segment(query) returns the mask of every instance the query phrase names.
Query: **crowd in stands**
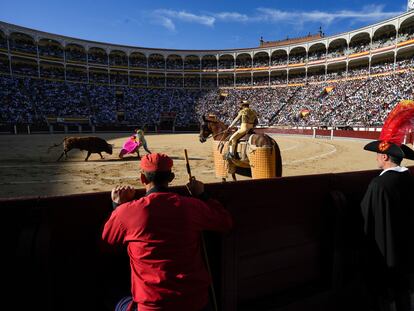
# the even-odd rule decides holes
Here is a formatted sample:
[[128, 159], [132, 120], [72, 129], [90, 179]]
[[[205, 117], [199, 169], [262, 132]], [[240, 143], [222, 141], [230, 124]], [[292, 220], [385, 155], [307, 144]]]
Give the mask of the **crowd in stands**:
[[88, 53], [88, 62], [91, 63], [106, 65], [108, 64], [108, 58], [106, 54], [102, 53]]
[[257, 68], [258, 67], [265, 67], [269, 66], [269, 58], [254, 58], [253, 62], [253, 66]]
[[368, 51], [370, 47], [370, 42], [361, 42], [363, 43], [359, 43], [351, 45], [350, 44], [348, 51], [347, 49], [347, 54], [359, 53], [361, 52]]
[[236, 61], [236, 68], [251, 68], [252, 66], [252, 62], [251, 58], [245, 57], [247, 58], [237, 58]]
[[319, 71], [317, 72], [308, 72], [307, 78], [307, 82], [314, 82], [325, 81], [325, 73], [323, 72], [319, 72]]
[[410, 40], [414, 38], [414, 27], [407, 27], [409, 28], [405, 29], [399, 33], [398, 39], [398, 43], [401, 42]]
[[386, 36], [386, 37], [379, 38], [372, 42], [371, 49], [375, 49], [384, 47], [389, 46], [395, 44], [395, 36], [391, 36], [391, 37]]
[[146, 68], [147, 66], [147, 62], [146, 58], [140, 58], [130, 57], [129, 63], [130, 67], [139, 68]]
[[[286, 107], [286, 109], [275, 118], [273, 122], [280, 125], [290, 125], [295, 124], [299, 126], [335, 125], [342, 126], [346, 125], [353, 126], [380, 126], [389, 112], [399, 100], [413, 97], [412, 83], [414, 83], [414, 71], [408, 71], [404, 73], [364, 79], [359, 79], [329, 84], [333, 88], [331, 92], [326, 93], [320, 84], [308, 85], [304, 87], [298, 87], [294, 96]], [[300, 110], [305, 109], [310, 110], [310, 114], [304, 118], [300, 116]]]
[[232, 58], [224, 59], [220, 58], [219, 61], [219, 69], [233, 69], [234, 67], [234, 60]]
[[383, 63], [371, 65], [370, 71], [372, 75], [373, 74], [387, 72], [392, 71], [394, 68], [394, 61], [389, 61]]
[[92, 47], [87, 51], [82, 47], [72, 43], [63, 48], [59, 43], [52, 40], [42, 39], [37, 43], [27, 35], [20, 35], [10, 36], [7, 43], [6, 37], [0, 35], [0, 48], [7, 49], [9, 41], [10, 50], [33, 55], [37, 55], [41, 58], [51, 58], [69, 62], [76, 62], [94, 64], [119, 67], [142, 68], [161, 70], [204, 70], [252, 68], [283, 65], [310, 62], [327, 58], [334, 58], [346, 55], [384, 47], [414, 38], [414, 26], [408, 24], [399, 29], [398, 34], [394, 31], [382, 33], [381, 35], [375, 35], [372, 40], [367, 36], [351, 42], [349, 46], [343, 45], [329, 46], [328, 51], [319, 48], [310, 52], [301, 51], [288, 55], [282, 55], [280, 51], [270, 56], [260, 53], [256, 54], [253, 58], [249, 55], [243, 53], [235, 59], [229, 55], [221, 56], [218, 60], [213, 56], [209, 55], [202, 58], [192, 55], [183, 58], [172, 55], [165, 59], [162, 54], [153, 54], [146, 58], [144, 54], [136, 52], [132, 53], [129, 57], [125, 54], [117, 51], [107, 54], [104, 49]]
[[272, 57], [271, 61], [271, 65], [273, 66], [286, 65], [287, 63], [287, 55], [283, 57], [274, 57], [274, 58]]
[[157, 69], [165, 69], [165, 61], [163, 60], [151, 58], [149, 58], [148, 61], [148, 68]]
[[217, 67], [217, 61], [215, 57], [211, 58], [203, 58], [202, 61], [202, 69], [216, 69]]
[[287, 76], [285, 73], [281, 75], [271, 75], [270, 78], [270, 84], [273, 85], [283, 85], [287, 83]]
[[338, 58], [344, 56], [346, 52], [346, 48], [344, 47], [340, 47], [335, 49], [330, 50], [330, 48], [328, 51], [327, 58]]
[[181, 58], [176, 58], [172, 59], [168, 58], [166, 62], [166, 69], [171, 69], [182, 70], [183, 68], [183, 62]]
[[[371, 73], [388, 73], [382, 76], [369, 76], [367, 67], [349, 69], [348, 77], [358, 76], [358, 79], [326, 82], [323, 72], [308, 73], [308, 81], [317, 83], [304, 83], [305, 73], [299, 72], [290, 76], [290, 83], [297, 82], [299, 86], [287, 86], [252, 88], [252, 80], [254, 86], [266, 86], [270, 78], [266, 75], [259, 75], [239, 74], [236, 78], [236, 85], [247, 87], [241, 89], [229, 88], [224, 100], [219, 98], [216, 77], [207, 75], [186, 76], [174, 75], [148, 75], [149, 84], [160, 88], [142, 88], [128, 87], [128, 76], [123, 71], [91, 71], [90, 81], [103, 82], [109, 79], [117, 81], [121, 86], [115, 86], [69, 82], [77, 77], [73, 71], [67, 71], [67, 82], [24, 77], [11, 77], [7, 75], [0, 75], [0, 123], [19, 124], [44, 123], [47, 116], [66, 117], [72, 116], [89, 118], [97, 124], [117, 124], [117, 111], [124, 111], [125, 121], [134, 124], [156, 125], [162, 112], [177, 112], [176, 126], [187, 126], [198, 123], [203, 114], [213, 113], [228, 124], [234, 117], [241, 99], [250, 100], [254, 109], [258, 111], [261, 125], [311, 126], [330, 125], [369, 126], [381, 125], [386, 115], [400, 99], [413, 98], [414, 72], [414, 59], [410, 58], [398, 61], [397, 69], [409, 69], [403, 72], [393, 72], [394, 62], [385, 62], [371, 66]], [[49, 69], [48, 76], [63, 75], [61, 68], [43, 66], [41, 70], [41, 77]], [[131, 76], [131, 85], [147, 85], [147, 76], [143, 75]], [[286, 75], [272, 75], [270, 79], [271, 85], [286, 84]], [[219, 78], [219, 86], [232, 86], [234, 81], [233, 75]], [[330, 79], [345, 76], [345, 71], [329, 72]], [[20, 69], [21, 74], [31, 73], [29, 65]], [[123, 101], [116, 100], [115, 93], [123, 93]], [[212, 89], [198, 89], [200, 82], [204, 85], [209, 85]], [[300, 113], [303, 108], [311, 112], [303, 118]], [[334, 88], [329, 92], [324, 91], [327, 86]], [[181, 87], [189, 87], [194, 86], [193, 90]], [[165, 89], [165, 83], [171, 88]]]
[[0, 33], [0, 49], [8, 50], [7, 49], [7, 45], [8, 47], [7, 41], [5, 36]]
[[86, 53], [83, 51], [79, 50], [75, 48], [66, 48], [65, 53], [65, 55], [66, 61], [70, 61], [81, 62], [86, 63]]
[[110, 54], [109, 57], [109, 64], [112, 66], [117, 66], [128, 67], [128, 57], [124, 54]]
[[37, 54], [37, 50], [35, 45], [34, 45], [32, 41], [29, 41], [22, 38], [12, 38], [14, 39], [9, 39], [9, 41], [10, 49], [13, 51], [21, 52], [29, 54], [33, 54], [35, 55]]
[[326, 52], [320, 51], [319, 52], [309, 53], [308, 57], [308, 61], [313, 61], [317, 60], [324, 59], [326, 55]]
[[39, 44], [38, 47], [40, 56], [49, 57], [60, 59], [63, 59], [63, 49], [59, 48], [58, 46], [49, 44], [45, 44], [43, 45]]

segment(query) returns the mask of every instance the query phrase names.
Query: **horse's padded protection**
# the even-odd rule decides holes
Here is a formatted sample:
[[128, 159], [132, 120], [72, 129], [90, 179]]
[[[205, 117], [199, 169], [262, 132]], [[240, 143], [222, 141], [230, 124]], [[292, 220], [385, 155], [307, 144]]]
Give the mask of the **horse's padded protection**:
[[253, 179], [266, 178], [272, 178], [276, 176], [275, 157], [275, 151], [273, 146], [266, 146], [262, 147], [256, 147], [249, 150], [248, 155], [249, 160]]
[[[222, 150], [227, 150], [227, 147], [223, 148], [220, 146], [220, 141], [217, 141], [213, 140], [212, 143], [214, 161], [215, 171], [215, 176], [218, 178], [227, 178], [228, 172], [228, 165], [227, 161], [223, 159], [223, 155]], [[227, 141], [225, 145], [228, 145]]]

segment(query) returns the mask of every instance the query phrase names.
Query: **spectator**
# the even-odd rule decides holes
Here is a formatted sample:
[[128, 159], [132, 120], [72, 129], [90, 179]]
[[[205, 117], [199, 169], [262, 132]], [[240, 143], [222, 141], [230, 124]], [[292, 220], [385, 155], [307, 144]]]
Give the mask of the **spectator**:
[[200, 241], [202, 230], [227, 231], [232, 227], [232, 220], [230, 215], [219, 202], [209, 198], [204, 191], [204, 184], [193, 177], [186, 186], [194, 197], [183, 197], [168, 190], [168, 183], [173, 180], [174, 175], [171, 171], [174, 162], [166, 155], [157, 153], [144, 156], [141, 161], [141, 173], [140, 178], [147, 192], [146, 196], [138, 200], [133, 200], [136, 191], [129, 187], [115, 187], [111, 194], [114, 206], [118, 205], [105, 225], [102, 238], [110, 244], [122, 243], [127, 244], [131, 268], [131, 283], [132, 297], [125, 297], [118, 304], [115, 310], [168, 310], [172, 311], [177, 310], [200, 311], [207, 307], [208, 301], [208, 288], [211, 281], [203, 262]]
[[[361, 203], [366, 241], [366, 246], [363, 252], [363, 259], [366, 285], [369, 295], [372, 310], [391, 310], [390, 303], [395, 300], [396, 311], [412, 311], [413, 305], [410, 295], [410, 283], [409, 276], [414, 270], [414, 212], [410, 203], [411, 199], [411, 192], [414, 187], [414, 178], [407, 168], [399, 166], [403, 158], [414, 159], [414, 151], [400, 142], [401, 138], [396, 135], [399, 130], [393, 123], [390, 128], [386, 121], [380, 136], [381, 140], [372, 142], [366, 145], [363, 149], [377, 153], [377, 165], [384, 171], [372, 180]], [[414, 110], [414, 102], [411, 102], [411, 109]], [[397, 109], [394, 114], [399, 114]]]

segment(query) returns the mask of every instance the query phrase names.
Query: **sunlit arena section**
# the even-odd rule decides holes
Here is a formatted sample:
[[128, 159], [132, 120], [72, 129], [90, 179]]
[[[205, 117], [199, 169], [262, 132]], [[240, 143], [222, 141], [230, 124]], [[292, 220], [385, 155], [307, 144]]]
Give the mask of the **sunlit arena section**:
[[[6, 285], [5, 296], [20, 310], [113, 310], [115, 298], [121, 292], [130, 290], [130, 265], [124, 249], [111, 250], [102, 241], [102, 229], [113, 209], [109, 192], [117, 185], [130, 185], [136, 188], [135, 199], [147, 194], [140, 180], [140, 158], [150, 152], [168, 154], [173, 161], [172, 191], [188, 197], [188, 188], [184, 187], [191, 175], [204, 182], [207, 192], [214, 194], [234, 218], [234, 230], [222, 235], [206, 232], [203, 239], [206, 263], [213, 282], [209, 294], [215, 311], [328, 311], [368, 310], [360, 281], [363, 272], [358, 264], [363, 231], [359, 205], [371, 180], [379, 174], [376, 154], [363, 150], [368, 141], [379, 139], [385, 119], [401, 101], [414, 98], [414, 2], [409, 0], [409, 11], [347, 32], [326, 36], [321, 29], [316, 33], [274, 41], [260, 40], [256, 47], [213, 50], [164, 49], [99, 42], [40, 31], [0, 21], [0, 207], [3, 217], [0, 227], [5, 261], [1, 275]], [[255, 133], [269, 135], [276, 143], [281, 154], [282, 177], [254, 178], [238, 174], [235, 182], [227, 171], [225, 183], [217, 168], [230, 169], [221, 152], [223, 147], [216, 135], [205, 122], [231, 124], [244, 102], [259, 114]], [[139, 133], [145, 136], [146, 144], [127, 154], [128, 143], [135, 142]], [[413, 149], [414, 134], [412, 130], [404, 133], [404, 144]], [[75, 138], [73, 148], [65, 154], [66, 137]], [[414, 160], [404, 159], [403, 163], [414, 174]], [[78, 141], [94, 141], [97, 145], [82, 146]], [[249, 138], [239, 150], [240, 154], [248, 148]], [[276, 148], [274, 143], [270, 152], [275, 158]]]
[[[413, 96], [414, 70], [414, 13], [410, 11], [388, 20], [346, 33], [325, 37], [322, 32], [304, 37], [278, 41], [260, 41], [258, 47], [232, 50], [168, 50], [116, 45], [82, 40], [34, 30], [0, 22], [0, 87], [1, 112], [0, 123], [2, 146], [2, 196], [13, 196], [44, 194], [61, 194], [108, 190], [117, 182], [137, 184], [137, 180], [133, 178], [137, 164], [134, 157], [120, 160], [117, 156], [124, 140], [137, 128], [147, 128], [149, 143], [155, 151], [172, 153], [179, 164], [182, 159], [182, 148], [176, 148], [183, 140], [174, 134], [164, 142], [166, 136], [157, 136], [163, 132], [198, 131], [200, 119], [207, 114], [214, 114], [228, 125], [237, 113], [240, 100], [248, 100], [259, 115], [259, 127], [266, 129], [350, 129], [358, 131], [379, 131], [385, 117], [399, 101]], [[69, 160], [51, 164], [61, 149], [46, 154], [47, 146], [61, 140], [65, 136], [94, 135], [106, 137], [114, 146], [114, 153], [103, 160], [92, 157], [102, 168], [99, 174], [91, 163], [71, 165], [83, 157], [74, 151], [69, 154]], [[336, 169], [322, 169], [324, 163], [329, 162], [335, 153], [324, 153], [323, 160], [316, 149], [295, 158], [291, 147], [283, 145], [284, 137], [275, 137], [282, 142], [282, 156], [285, 176], [355, 170], [371, 167], [358, 164], [355, 168], [341, 165]], [[213, 173], [211, 151], [208, 146], [199, 144], [196, 135], [185, 134], [185, 145], [196, 159], [192, 164], [204, 168], [200, 175], [207, 181], [217, 181]], [[321, 146], [320, 141], [311, 141], [303, 145]], [[181, 184], [186, 180], [184, 174], [174, 182]], [[333, 163], [353, 162], [332, 158]], [[314, 170], [305, 169], [309, 161]], [[6, 148], [9, 141], [19, 142]], [[33, 133], [50, 133], [46, 137]], [[291, 164], [301, 162], [300, 169]], [[58, 177], [45, 180], [45, 175]], [[24, 147], [32, 151], [24, 155]], [[358, 157], [369, 157], [364, 152]], [[20, 136], [29, 132], [31, 136]]]

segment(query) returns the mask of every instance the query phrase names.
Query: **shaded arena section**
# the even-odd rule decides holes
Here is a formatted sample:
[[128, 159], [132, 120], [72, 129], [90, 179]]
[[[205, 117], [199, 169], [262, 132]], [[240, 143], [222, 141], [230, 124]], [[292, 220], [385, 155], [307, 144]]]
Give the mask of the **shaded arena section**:
[[[206, 233], [207, 245], [219, 310], [310, 310], [311, 305], [317, 310], [358, 310], [357, 305], [362, 305], [354, 284], [358, 270], [350, 257], [357, 252], [362, 228], [359, 216], [359, 203], [369, 182], [379, 170], [349, 173], [302, 176], [263, 180], [249, 180], [232, 183], [206, 185], [207, 190], [220, 199], [231, 212], [234, 218], [235, 226], [233, 231], [225, 235]], [[113, 250], [102, 243], [100, 239], [103, 225], [112, 210], [109, 191], [89, 194], [25, 199], [4, 199], [0, 201], [2, 215], [0, 229], [2, 244], [2, 279], [5, 285], [5, 297], [11, 301], [18, 301], [17, 309], [66, 310], [111, 310], [118, 295], [129, 291], [129, 264], [125, 249]], [[172, 187], [173, 191], [184, 193], [185, 187]], [[138, 190], [137, 197], [144, 195], [144, 190]]]

